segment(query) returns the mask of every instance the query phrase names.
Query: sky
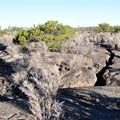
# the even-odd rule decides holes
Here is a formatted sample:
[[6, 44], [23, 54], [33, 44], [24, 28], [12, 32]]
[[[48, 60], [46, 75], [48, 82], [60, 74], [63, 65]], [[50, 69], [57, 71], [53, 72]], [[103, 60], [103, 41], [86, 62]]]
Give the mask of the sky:
[[47, 21], [50, 20], [59, 21], [59, 23], [61, 23], [65, 25], [69, 25], [73, 27], [83, 27], [96, 26], [101, 23], [108, 23], [111, 25], [120, 25], [120, 0], [0, 0], [0, 25], [2, 28], [6, 28], [9, 26], [28, 27], [32, 27], [34, 23], [35, 24], [43, 24]]

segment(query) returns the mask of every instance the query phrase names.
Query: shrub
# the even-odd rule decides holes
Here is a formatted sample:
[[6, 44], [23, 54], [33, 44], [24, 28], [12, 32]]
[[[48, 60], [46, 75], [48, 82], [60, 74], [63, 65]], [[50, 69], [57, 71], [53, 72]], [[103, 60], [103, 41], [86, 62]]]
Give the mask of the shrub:
[[106, 23], [99, 24], [99, 27], [97, 28], [97, 32], [110, 32], [111, 30], [111, 26], [110, 25]]
[[103, 24], [99, 24], [99, 26], [96, 31], [99, 32], [109, 32], [116, 33], [120, 32], [120, 26], [110, 26], [110, 25], [106, 23], [101, 23]]
[[20, 30], [13, 40], [13, 41], [15, 44], [19, 44], [23, 46], [26, 46], [27, 44], [27, 42], [37, 42], [41, 40], [44, 41], [49, 48], [49, 50], [53, 51], [55, 51], [53, 50], [58, 51], [60, 47], [60, 44], [65, 41], [70, 39], [72, 35], [73, 34], [75, 33], [75, 29], [71, 28], [70, 26], [59, 24], [58, 21], [48, 21], [44, 24], [35, 26], [34, 24], [34, 27], [28, 30]]
[[23, 29], [23, 27], [12, 26], [8, 26], [9, 31], [13, 32], [18, 31]]
[[[60, 115], [62, 110], [61, 109], [61, 104], [57, 101], [55, 96], [57, 91], [56, 90], [55, 91], [56, 87], [55, 81], [51, 80], [49, 80], [49, 74], [48, 76], [45, 74], [48, 74], [43, 71], [45, 70], [38, 69], [34, 69], [32, 68], [30, 73], [27, 75], [28, 77], [23, 76], [23, 74], [19, 74], [19, 77], [22, 78], [22, 85], [20, 87], [21, 90], [28, 96], [29, 100], [30, 109], [33, 114], [36, 118], [38, 120], [59, 120]], [[30, 80], [32, 81], [34, 82], [30, 82]], [[34, 72], [35, 71], [37, 72]]]
[[78, 54], [88, 55], [86, 54], [90, 55], [94, 54], [94, 49], [95, 49], [93, 44], [94, 43], [90, 42], [90, 37], [89, 37], [91, 33], [85, 33], [81, 34], [76, 32], [73, 36], [71, 40], [67, 41], [61, 45], [61, 47], [60, 51], [63, 53]]
[[58, 51], [60, 48], [60, 42], [58, 40], [56, 43], [52, 44], [49, 48], [50, 51]]
[[117, 33], [120, 32], [120, 26], [114, 26], [113, 28], [113, 32]]
[[59, 103], [57, 100], [57, 91], [59, 87], [61, 80], [61, 78], [59, 74], [58, 66], [50, 64], [45, 62], [40, 55], [40, 53], [38, 54], [34, 53], [34, 54], [27, 57], [25, 57], [19, 61], [18, 60], [16, 61], [17, 63], [13, 65], [16, 72], [17, 73], [13, 73], [12, 77], [14, 82], [25, 95], [29, 98], [27, 102], [28, 105], [29, 103], [29, 108], [34, 116], [35, 116], [36, 120], [59, 120], [59, 118], [62, 112], [62, 103]]
[[9, 29], [3, 29], [5, 30], [0, 30], [0, 36], [6, 35], [10, 35], [10, 33]]

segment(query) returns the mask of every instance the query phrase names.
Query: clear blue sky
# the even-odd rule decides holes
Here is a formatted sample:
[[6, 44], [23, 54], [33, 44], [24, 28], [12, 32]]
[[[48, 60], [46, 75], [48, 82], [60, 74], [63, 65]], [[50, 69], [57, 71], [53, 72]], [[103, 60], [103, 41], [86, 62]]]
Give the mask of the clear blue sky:
[[44, 23], [48, 20], [57, 20], [61, 23], [69, 25], [74, 27], [81, 26], [96, 26], [100, 23], [106, 22], [112, 25], [120, 25], [120, 0], [0, 0], [0, 26], [2, 26], [2, 28], [9, 26], [21, 26], [26, 27], [33, 26], [33, 24], [40, 24]]

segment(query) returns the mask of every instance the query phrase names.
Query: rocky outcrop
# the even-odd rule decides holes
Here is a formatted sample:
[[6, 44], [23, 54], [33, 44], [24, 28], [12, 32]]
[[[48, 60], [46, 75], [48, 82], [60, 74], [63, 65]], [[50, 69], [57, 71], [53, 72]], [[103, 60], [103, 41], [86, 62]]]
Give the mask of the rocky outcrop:
[[[85, 55], [69, 54], [64, 54], [49, 52], [47, 53], [43, 56], [41, 56], [44, 62], [42, 65], [43, 66], [46, 68], [51, 67], [55, 65], [58, 67], [58, 70], [56, 71], [55, 72], [60, 74], [61, 78], [61, 83], [60, 87], [65, 88], [69, 87], [94, 86], [97, 80], [97, 78], [96, 74], [100, 71], [101, 71], [104, 66], [106, 65], [106, 61], [108, 61], [110, 56], [110, 54], [106, 49], [98, 47], [97, 46], [94, 54], [93, 56], [89, 55], [83, 56]], [[11, 74], [15, 71], [15, 72], [20, 71], [24, 69], [28, 66], [27, 63], [28, 65], [27, 61], [24, 65], [22, 64], [25, 60], [26, 61], [29, 59], [29, 56], [26, 55], [24, 56], [20, 54], [18, 58], [25, 58], [21, 61], [19, 62], [19, 59], [16, 59], [16, 57], [8, 59], [5, 57], [3, 61], [6, 61], [6, 63], [2, 63], [2, 66], [7, 66], [5, 65], [9, 66], [7, 70], [8, 71], [9, 69], [13, 71], [8, 72]], [[33, 62], [30, 64], [34, 64]], [[7, 67], [3, 67], [5, 68]], [[10, 74], [9, 76], [11, 76]], [[25, 67], [22, 67], [23, 66]]]
[[96, 54], [92, 57], [93, 65], [94, 69], [95, 67], [95, 72], [97, 73], [103, 69], [103, 67], [107, 66], [106, 65], [107, 60], [108, 61], [110, 57], [110, 53], [104, 48], [100, 48], [98, 47], [95, 52]]
[[105, 81], [104, 76], [105, 72], [109, 69], [109, 66], [113, 64], [112, 60], [113, 60], [115, 55], [112, 51], [111, 49], [108, 49], [109, 54], [110, 52], [110, 56], [108, 60], [107, 62], [106, 60], [106, 65], [102, 68], [103, 69], [99, 71], [96, 76], [97, 76], [97, 83], [96, 81], [95, 86], [105, 86], [106, 84], [106, 79]]
[[120, 63], [119, 65], [120, 59], [119, 61], [120, 52], [118, 51], [114, 51], [116, 50], [112, 51], [113, 53], [112, 55], [111, 53], [112, 61], [111, 59], [111, 64], [108, 65], [107, 69], [105, 69], [104, 73], [101, 75], [103, 79], [105, 82], [105, 86], [120, 86], [120, 72], [119, 74]]
[[52, 54], [50, 53], [46, 55], [47, 57], [47, 62], [50, 62], [50, 64], [56, 64], [59, 68], [62, 81], [60, 87], [66, 88], [69, 87], [73, 87], [90, 86], [94, 86], [97, 80], [97, 78], [96, 74], [100, 71], [101, 71], [104, 66], [106, 65], [106, 61], [108, 61], [109, 60], [110, 54], [106, 49], [98, 47], [97, 46], [95, 52], [94, 50], [94, 55], [82, 55], [72, 54], [68, 54], [52, 53]]
[[65, 88], [69, 87], [73, 87], [88, 86], [93, 86], [95, 83], [97, 79], [96, 76], [95, 70], [92, 66], [92, 59], [90, 58], [88, 58], [82, 55], [65, 54], [63, 55], [59, 54], [59, 55], [58, 54], [54, 55], [54, 58], [50, 56], [48, 57], [53, 59], [50, 61], [54, 61], [56, 65], [58, 65], [61, 77], [61, 86], [59, 86]]

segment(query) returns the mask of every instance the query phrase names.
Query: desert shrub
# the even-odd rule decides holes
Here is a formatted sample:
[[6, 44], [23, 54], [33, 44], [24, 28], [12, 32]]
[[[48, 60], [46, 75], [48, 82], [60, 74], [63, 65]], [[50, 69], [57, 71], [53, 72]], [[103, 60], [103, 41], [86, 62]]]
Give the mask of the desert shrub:
[[[59, 73], [58, 66], [49, 64], [44, 62], [40, 56], [40, 55], [35, 54], [30, 56], [26, 60], [25, 58], [26, 62], [23, 62], [24, 60], [21, 61], [22, 63], [21, 67], [21, 70], [19, 65], [19, 72], [17, 69], [17, 72], [12, 75], [15, 83], [24, 94], [28, 96], [29, 100], [28, 101], [29, 107], [34, 116], [35, 116], [36, 120], [59, 120], [60, 115], [62, 111], [61, 108], [61, 106], [62, 104], [58, 102], [56, 98], [57, 92], [59, 85], [61, 79]], [[26, 65], [24, 64], [27, 63]], [[14, 68], [16, 68], [15, 66]], [[18, 60], [17, 61], [18, 63]], [[16, 64], [15, 65], [16, 67]]]
[[99, 28], [98, 26], [96, 30], [98, 32], [107, 32], [116, 33], [120, 32], [120, 26], [110, 26], [110, 25], [106, 23], [101, 23], [103, 24], [99, 24]]
[[73, 34], [75, 33], [75, 29], [71, 28], [70, 26], [59, 24], [58, 21], [48, 21], [44, 24], [35, 26], [31, 28], [28, 30], [20, 30], [13, 40], [14, 43], [17, 44], [15, 43], [22, 45], [22, 46], [26, 46], [28, 41], [29, 42], [31, 41], [33, 42], [44, 41], [49, 48], [49, 50], [54, 51], [58, 51], [60, 47], [60, 44], [65, 41], [70, 39]]
[[49, 50], [52, 51], [56, 51], [57, 52], [60, 48], [60, 41], [56, 41], [58, 42], [52, 44], [51, 46], [50, 44]]
[[61, 45], [61, 47], [60, 51], [63, 53], [78, 54], [88, 55], [86, 54], [90, 55], [95, 53], [94, 52], [95, 47], [91, 41], [90, 43], [90, 33], [85, 33], [79, 34], [81, 33], [75, 33], [72, 38], [71, 40], [67, 41]]
[[99, 27], [97, 28], [97, 32], [111, 32], [111, 26], [110, 25], [106, 23], [99, 24]]
[[0, 43], [8, 46], [12, 44], [13, 44], [12, 39], [13, 41], [14, 35], [2, 35], [4, 36], [0, 36]]
[[18, 31], [23, 29], [23, 27], [12, 26], [8, 26], [9, 31], [13, 32]]
[[0, 30], [0, 36], [2, 37], [4, 35], [10, 35], [10, 33], [11, 33], [9, 29], [3, 29], [5, 30]]
[[113, 28], [113, 32], [116, 33], [120, 32], [120, 26], [114, 26]]
[[[48, 77], [51, 77], [50, 74], [45, 73], [48, 72], [41, 69], [31, 68], [27, 74], [24, 73], [24, 77], [22, 72], [22, 74], [17, 74], [18, 79], [20, 80], [22, 84], [19, 88], [28, 96], [29, 100], [28, 102], [30, 106], [29, 106], [31, 111], [36, 118], [38, 120], [59, 120], [59, 119], [61, 112], [61, 104], [57, 101], [56, 100], [56, 96], [55, 98], [56, 92], [56, 86], [55, 81], [49, 79], [51, 78]], [[27, 78], [26, 76], [27, 75]]]

